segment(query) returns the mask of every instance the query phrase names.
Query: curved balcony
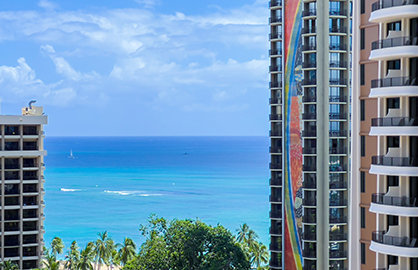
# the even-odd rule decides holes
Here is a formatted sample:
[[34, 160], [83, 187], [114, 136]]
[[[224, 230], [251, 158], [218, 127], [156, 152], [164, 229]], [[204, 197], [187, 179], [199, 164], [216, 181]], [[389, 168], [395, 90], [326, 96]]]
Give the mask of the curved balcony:
[[347, 80], [343, 78], [330, 78], [329, 81], [330, 85], [347, 85]]
[[404, 36], [406, 37], [400, 37], [392, 38], [381, 40], [376, 41], [372, 43], [372, 50], [370, 55], [369, 60], [375, 61], [382, 60], [387, 60], [403, 58], [408, 57], [414, 57], [418, 56], [418, 37]]
[[281, 40], [282, 38], [282, 33], [273, 33], [269, 34], [269, 40], [272, 41], [277, 40]]
[[376, 79], [371, 81], [371, 89], [369, 97], [376, 98], [382, 98], [406, 96], [418, 96], [418, 77], [412, 77], [406, 76], [408, 77], [392, 77], [388, 78]]
[[394, 175], [403, 176], [418, 176], [418, 158], [412, 157], [398, 157], [376, 156], [372, 156], [372, 164], [369, 173], [374, 174]]
[[315, 9], [311, 9], [307, 10], [304, 10], [302, 13], [302, 17], [313, 17], [317, 15], [317, 10]]
[[303, 27], [302, 30], [302, 34], [316, 34], [316, 28], [314, 27]]
[[416, 14], [418, 14], [418, 0], [380, 0], [372, 4], [372, 11], [370, 16], [369, 21], [375, 23], [379, 23], [388, 22], [396, 20], [400, 18], [411, 18], [416, 17]]
[[418, 198], [410, 198], [406, 196], [399, 197], [389, 196], [386, 194], [372, 194], [372, 201], [369, 212], [371, 212], [389, 215], [402, 216], [414, 217], [418, 217]]
[[330, 95], [329, 98], [329, 102], [338, 103], [343, 103], [347, 102], [347, 96], [337, 95]]
[[269, 23], [271, 24], [275, 24], [282, 23], [282, 17], [272, 17], [270, 18], [269, 19]]
[[372, 118], [372, 124], [371, 129], [369, 135], [374, 136], [416, 136], [418, 133], [418, 118], [402, 117], [386, 117], [382, 118]]
[[331, 43], [329, 46], [329, 50], [334, 51], [334, 50], [337, 51], [346, 51], [347, 49], [347, 48], [346, 44], [335, 43]]
[[369, 249], [375, 252], [391, 255], [393, 256], [412, 257], [418, 257], [418, 244], [416, 238], [402, 237], [391, 236], [387, 235], [385, 231], [376, 231], [372, 233], [372, 241]]
[[347, 131], [345, 130], [330, 130], [329, 132], [329, 136], [330, 138], [334, 138], [347, 137]]
[[340, 61], [334, 60], [330, 60], [329, 65], [330, 68], [347, 68], [347, 61]]
[[270, 82], [270, 88], [281, 88], [282, 86], [282, 82]]
[[340, 27], [330, 27], [329, 29], [329, 33], [332, 34], [346, 34], [347, 32], [347, 27], [343, 26], [338, 26]]

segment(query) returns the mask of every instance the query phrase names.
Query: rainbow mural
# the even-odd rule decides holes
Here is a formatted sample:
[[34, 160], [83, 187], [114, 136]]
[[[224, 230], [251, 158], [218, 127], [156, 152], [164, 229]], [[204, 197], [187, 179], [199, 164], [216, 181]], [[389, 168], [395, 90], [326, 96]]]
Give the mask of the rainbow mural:
[[284, 253], [285, 270], [302, 270], [303, 265], [301, 241], [300, 235], [302, 230], [302, 149], [301, 133], [302, 127], [301, 121], [302, 109], [302, 73], [301, 69], [302, 59], [301, 31], [302, 25], [301, 0], [284, 0], [285, 19], [284, 30], [284, 94], [284, 122], [285, 136], [284, 167], [285, 199], [285, 224]]

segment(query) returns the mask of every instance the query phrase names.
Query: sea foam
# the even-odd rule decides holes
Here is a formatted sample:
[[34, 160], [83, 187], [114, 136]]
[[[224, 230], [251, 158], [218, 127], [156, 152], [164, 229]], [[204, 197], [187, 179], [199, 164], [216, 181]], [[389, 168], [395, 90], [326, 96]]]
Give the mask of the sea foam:
[[69, 189], [61, 188], [61, 191], [66, 192], [72, 192], [81, 191], [81, 189]]

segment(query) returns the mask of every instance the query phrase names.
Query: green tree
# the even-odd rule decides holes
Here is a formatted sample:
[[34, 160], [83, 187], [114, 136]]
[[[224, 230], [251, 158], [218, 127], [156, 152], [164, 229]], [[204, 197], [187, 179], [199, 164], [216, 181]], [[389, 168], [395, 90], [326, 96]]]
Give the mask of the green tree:
[[135, 258], [136, 250], [136, 245], [133, 241], [133, 240], [129, 238], [125, 238], [123, 244], [119, 244], [118, 246], [119, 248], [117, 256], [118, 260], [121, 264], [123, 266], [129, 261], [133, 260]]
[[82, 250], [80, 254], [80, 258], [77, 265], [77, 270], [93, 270], [94, 254], [94, 247], [95, 247], [94, 243], [90, 242], [89, 242], [84, 250]]
[[62, 254], [64, 249], [64, 245], [61, 238], [57, 237], [56, 237], [52, 240], [51, 245], [51, 249], [56, 258], [58, 254]]
[[65, 268], [69, 270], [75, 270], [77, 269], [77, 265], [80, 258], [80, 253], [79, 248], [76, 241], [73, 241], [71, 244], [70, 249], [67, 253], [66, 257]]
[[263, 243], [259, 242], [255, 244], [251, 252], [251, 263], [257, 270], [261, 270], [265, 268], [266, 265], [269, 261], [269, 253], [267, 248]]
[[41, 264], [45, 267], [42, 269], [53, 270], [59, 270], [60, 264], [58, 260], [57, 262], [57, 258], [55, 254], [54, 253], [50, 253], [50, 251], [44, 249], [45, 259]]
[[19, 268], [19, 267], [16, 263], [11, 261], [12, 260], [8, 260], [0, 263], [0, 268], [3, 270], [18, 270]]
[[258, 270], [264, 269], [269, 260], [269, 254], [266, 246], [259, 242], [258, 241], [258, 236], [255, 231], [251, 229], [245, 222], [237, 231], [237, 235], [236, 240], [241, 246], [250, 262], [252, 266]]
[[141, 247], [137, 260], [126, 265], [123, 269], [162, 270], [174, 269], [181, 270], [246, 270], [250, 269], [250, 264], [239, 244], [235, 242], [231, 232], [219, 224], [216, 227], [210, 226], [198, 220], [174, 220], [169, 223], [164, 219], [151, 216], [147, 226], [141, 226], [141, 232], [147, 238]]
[[100, 269], [101, 265], [104, 264], [108, 265], [108, 262], [111, 256], [113, 247], [114, 247], [114, 243], [112, 239], [108, 236], [108, 232], [106, 231], [102, 233], [98, 233], [99, 238], [96, 240], [95, 245], [95, 250], [94, 250], [96, 257], [96, 263], [97, 269]]

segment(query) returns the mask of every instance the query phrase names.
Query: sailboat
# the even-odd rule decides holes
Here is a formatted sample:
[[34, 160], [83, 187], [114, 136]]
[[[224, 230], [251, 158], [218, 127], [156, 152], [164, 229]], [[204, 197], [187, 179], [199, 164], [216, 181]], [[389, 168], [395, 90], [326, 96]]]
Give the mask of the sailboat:
[[75, 157], [73, 155], [72, 148], [70, 151], [70, 156], [67, 157], [70, 159], [74, 159]]

